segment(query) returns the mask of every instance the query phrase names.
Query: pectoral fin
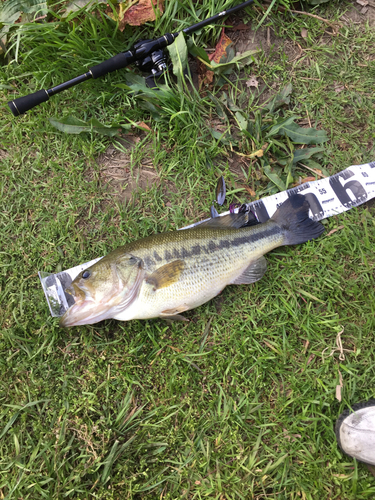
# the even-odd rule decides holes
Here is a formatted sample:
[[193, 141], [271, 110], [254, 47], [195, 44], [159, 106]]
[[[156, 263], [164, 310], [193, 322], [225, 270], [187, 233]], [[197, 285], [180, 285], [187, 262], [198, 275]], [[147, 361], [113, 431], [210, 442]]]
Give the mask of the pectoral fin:
[[155, 291], [158, 289], [170, 286], [178, 281], [183, 270], [185, 266], [184, 260], [176, 260], [159, 268], [146, 278], [146, 283], [152, 285]]
[[267, 269], [267, 260], [262, 256], [255, 261], [251, 262], [251, 264], [246, 268], [244, 272], [233, 281], [232, 280], [232, 284], [248, 284], [253, 283], [261, 279], [265, 273]]

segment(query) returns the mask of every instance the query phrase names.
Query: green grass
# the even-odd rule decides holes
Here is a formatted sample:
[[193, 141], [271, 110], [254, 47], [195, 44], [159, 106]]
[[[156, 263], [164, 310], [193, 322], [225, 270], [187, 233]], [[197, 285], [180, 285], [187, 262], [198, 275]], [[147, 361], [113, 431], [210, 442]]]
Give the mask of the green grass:
[[[0, 82], [3, 90], [1, 115], [0, 298], [0, 498], [21, 499], [215, 498], [220, 499], [370, 499], [375, 497], [375, 480], [365, 467], [339, 452], [333, 430], [338, 414], [353, 403], [374, 397], [375, 372], [374, 347], [375, 313], [374, 268], [375, 208], [360, 207], [325, 221], [327, 231], [319, 240], [292, 248], [281, 248], [268, 255], [269, 269], [263, 280], [251, 286], [229, 287], [212, 301], [187, 314], [191, 322], [168, 325], [160, 320], [128, 322], [107, 321], [97, 325], [61, 330], [56, 319], [51, 318], [36, 274], [38, 270], [57, 272], [102, 255], [119, 245], [155, 232], [176, 229], [208, 215], [218, 176], [223, 173], [229, 187], [241, 202], [249, 201], [246, 191], [235, 191], [246, 183], [265, 195], [276, 189], [263, 174], [261, 161], [239, 163], [229, 144], [215, 139], [209, 130], [214, 124], [229, 125], [235, 151], [248, 155], [252, 150], [251, 140], [240, 131], [230, 112], [221, 118], [215, 102], [204, 92], [179, 92], [173, 83], [167, 92], [146, 98], [123, 89], [128, 69], [70, 89], [16, 120], [5, 105], [8, 100], [65, 81], [129, 46], [137, 37], [158, 35], [195, 22], [189, 2], [170, 2], [159, 24], [118, 33], [110, 20], [88, 15], [74, 20], [19, 27], [9, 41], [11, 63], [0, 66]], [[332, 174], [350, 165], [374, 160], [374, 110], [375, 34], [365, 25], [343, 26], [337, 36], [324, 35], [325, 25], [310, 17], [275, 14], [266, 21], [282, 41], [295, 40], [304, 48], [303, 56], [291, 63], [281, 47], [259, 55], [251, 66], [229, 76], [231, 84], [213, 91], [219, 100], [224, 92], [253, 119], [259, 97], [244, 84], [252, 73], [263, 81], [270, 96], [290, 82], [294, 85], [290, 106], [276, 116], [294, 113], [326, 130], [330, 139], [318, 164]], [[111, 146], [125, 150], [121, 139], [94, 134], [70, 135], [59, 132], [48, 121], [51, 116], [59, 119], [71, 115], [84, 120], [94, 117], [106, 125], [145, 121], [153, 131], [147, 135], [134, 127], [126, 131], [142, 139], [125, 154], [133, 171], [149, 159], [161, 182], [136, 191], [130, 201], [124, 201], [120, 183], [109, 183], [98, 158]], [[335, 2], [316, 13], [335, 20], [347, 7], [344, 2]], [[196, 37], [197, 44], [213, 44], [221, 31], [217, 26]], [[213, 14], [220, 5], [205, 1], [200, 17]], [[335, 340], [341, 329], [345, 359], [340, 361]], [[257, 24], [263, 14], [249, 11], [243, 18]], [[341, 373], [343, 378], [342, 403], [334, 397]], [[298, 166], [293, 173], [294, 177], [311, 175]], [[300, 39], [301, 27], [308, 28], [308, 39]], [[287, 152], [294, 147], [283, 138]], [[345, 87], [336, 93], [335, 84]]]

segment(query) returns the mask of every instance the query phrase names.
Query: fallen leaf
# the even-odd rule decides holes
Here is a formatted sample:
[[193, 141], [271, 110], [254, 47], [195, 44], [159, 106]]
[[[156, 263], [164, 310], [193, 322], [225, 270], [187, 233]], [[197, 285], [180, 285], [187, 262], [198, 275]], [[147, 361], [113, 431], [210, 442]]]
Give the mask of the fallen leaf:
[[341, 389], [343, 388], [343, 378], [341, 373], [339, 369], [338, 371], [339, 375], [339, 385], [336, 386], [336, 398], [340, 403], [342, 399], [341, 393]]
[[248, 186], [246, 185], [243, 186], [243, 188], [251, 195], [249, 196], [256, 197], [256, 194], [254, 190]]
[[307, 182], [311, 182], [316, 180], [316, 178], [311, 176], [304, 178], [300, 178], [299, 181], [293, 184], [293, 187], [295, 187]]
[[362, 6], [363, 6], [363, 7], [368, 5], [368, 1], [366, 0], [357, 0], [357, 3]]
[[168, 347], [177, 352], [182, 352], [181, 349], [175, 347], [170, 345], [168, 345]]
[[254, 87], [258, 88], [259, 83], [255, 76], [250, 76], [249, 80], [246, 81], [247, 88], [248, 87]]
[[306, 28], [302, 28], [301, 33], [302, 38], [306, 39], [308, 36], [308, 30]]
[[339, 93], [344, 90], [345, 86], [344, 88], [344, 85], [340, 85], [337, 83], [335, 83], [334, 88], [335, 92], [338, 93]]
[[[126, 11], [120, 23], [119, 27], [120, 31], [124, 30], [126, 24], [133, 26], [139, 26], [149, 21], [155, 21], [156, 18], [155, 11], [158, 10], [160, 15], [163, 13], [163, 0], [139, 0], [136, 4], [132, 4]], [[120, 4], [120, 10], [122, 5]]]
[[205, 65], [201, 64], [200, 63], [200, 68], [202, 68], [202, 70], [199, 75], [199, 84], [211, 85], [213, 81], [214, 77], [214, 72], [210, 70], [207, 70]]
[[[262, 149], [256, 151], [250, 154], [241, 154], [243, 153], [236, 152], [237, 155], [242, 156], [248, 158], [250, 158], [259, 157], [259, 158], [263, 156], [265, 147], [263, 145]], [[266, 148], [268, 145], [267, 143]]]
[[316, 180], [315, 177], [311, 176], [301, 179], [300, 183], [302, 184], [307, 182], [311, 182]]
[[[301, 438], [303, 437], [299, 434], [293, 434], [289, 435], [287, 429], [283, 428], [284, 437], [290, 441], [294, 442], [296, 439], [297, 438]], [[294, 439], [291, 439], [292, 438]]]
[[333, 234], [341, 229], [342, 229], [346, 226], [342, 225], [340, 226], [339, 226], [336, 228], [330, 231], [327, 235], [328, 236], [332, 235]]
[[250, 158], [257, 157], [259, 158], [263, 156], [264, 152], [263, 148], [254, 152], [249, 155]]
[[306, 353], [308, 347], [310, 342], [308, 342], [310, 341], [306, 339], [306, 340], [304, 344], [304, 353]]
[[314, 354], [311, 354], [308, 359], [307, 364], [307, 366], [311, 363], [315, 356]]
[[142, 121], [141, 122], [137, 122], [137, 126], [147, 131], [151, 131], [151, 128], [146, 124]]
[[216, 44], [215, 52], [209, 56], [210, 61], [213, 61], [219, 64], [220, 63], [222, 58], [227, 56], [226, 50], [229, 45], [233, 43], [231, 39], [227, 36], [226, 36], [224, 32], [224, 28], [223, 27], [222, 32], [222, 33], [217, 45]]
[[232, 27], [231, 30], [234, 31], [242, 30], [246, 30], [250, 29], [249, 26], [243, 23], [241, 23], [237, 25]]

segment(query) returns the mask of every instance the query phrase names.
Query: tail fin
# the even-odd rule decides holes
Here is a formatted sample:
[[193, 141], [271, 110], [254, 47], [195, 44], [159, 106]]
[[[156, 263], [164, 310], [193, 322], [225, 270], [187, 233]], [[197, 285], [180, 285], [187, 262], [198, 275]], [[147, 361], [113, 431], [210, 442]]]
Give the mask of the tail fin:
[[271, 219], [278, 224], [285, 234], [285, 245], [289, 245], [300, 244], [320, 236], [324, 231], [324, 226], [320, 223], [314, 221], [308, 217], [309, 208], [309, 204], [304, 195], [297, 194], [293, 195], [280, 206]]

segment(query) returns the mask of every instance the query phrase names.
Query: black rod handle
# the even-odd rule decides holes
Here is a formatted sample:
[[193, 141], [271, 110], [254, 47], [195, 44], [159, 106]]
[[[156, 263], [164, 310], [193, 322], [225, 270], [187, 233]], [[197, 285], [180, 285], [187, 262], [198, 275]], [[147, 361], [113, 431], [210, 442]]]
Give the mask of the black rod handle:
[[12, 101], [8, 102], [8, 106], [15, 117], [21, 115], [30, 109], [44, 102], [48, 101], [49, 96], [46, 90], [43, 89], [36, 92], [23, 97], [18, 98]]
[[47, 101], [50, 97], [64, 90], [80, 83], [94, 77], [90, 71], [89, 72], [74, 78], [64, 83], [58, 85], [48, 90], [44, 89], [40, 90], [36, 92], [23, 97], [18, 98], [12, 101], [7, 102], [9, 107], [14, 116], [19, 116], [23, 114], [27, 111], [42, 103]]
[[126, 52], [122, 52], [107, 60], [106, 60], [99, 64], [90, 68], [89, 70], [92, 75], [94, 79], [105, 75], [109, 73], [125, 67], [134, 62], [134, 55], [133, 51], [128, 51]]

